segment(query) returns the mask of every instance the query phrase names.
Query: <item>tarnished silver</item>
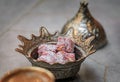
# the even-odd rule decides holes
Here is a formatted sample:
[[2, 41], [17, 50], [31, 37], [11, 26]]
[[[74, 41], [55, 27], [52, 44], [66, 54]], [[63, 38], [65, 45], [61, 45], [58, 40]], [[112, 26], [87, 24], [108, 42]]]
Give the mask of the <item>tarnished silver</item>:
[[70, 27], [71, 29], [71, 26], [74, 30], [74, 36], [78, 36], [82, 35], [83, 38], [81, 39], [85, 39], [91, 36], [92, 35], [96, 36], [95, 37], [94, 43], [93, 43], [96, 49], [100, 48], [106, 44], [107, 42], [106, 35], [104, 30], [101, 24], [94, 18], [93, 17], [89, 11], [88, 7], [86, 6], [88, 6], [88, 2], [87, 2], [84, 0], [84, 1], [80, 3], [80, 7], [76, 15], [70, 20], [66, 23], [62, 29], [61, 34], [63, 34], [69, 30]]
[[[49, 70], [55, 75], [56, 79], [62, 79], [70, 77], [75, 76], [79, 70], [81, 64], [85, 59], [86, 58], [90, 55], [96, 51], [93, 46], [92, 44], [91, 46], [91, 42], [94, 40], [95, 36], [90, 36], [89, 38], [82, 40], [82, 36], [73, 36], [74, 30], [73, 28], [72, 28], [65, 33], [61, 35], [58, 33], [57, 32], [53, 34], [50, 34], [45, 27], [41, 27], [40, 31], [40, 35], [38, 36], [36, 36], [32, 34], [32, 35], [31, 39], [28, 39], [23, 36], [19, 35], [18, 38], [22, 43], [23, 44], [18, 46], [20, 47], [15, 50], [21, 53], [31, 62], [33, 66], [36, 66], [45, 68]], [[57, 37], [59, 37], [60, 36], [64, 36], [62, 37], [66, 36], [69, 37], [74, 41], [76, 50], [74, 50], [75, 56], [76, 56], [76, 60], [73, 62], [69, 62], [64, 64], [56, 63], [52, 64], [52, 65], [43, 61], [38, 61], [31, 56], [32, 52], [40, 45], [44, 43], [50, 43], [54, 42], [53, 43], [57, 41]]]

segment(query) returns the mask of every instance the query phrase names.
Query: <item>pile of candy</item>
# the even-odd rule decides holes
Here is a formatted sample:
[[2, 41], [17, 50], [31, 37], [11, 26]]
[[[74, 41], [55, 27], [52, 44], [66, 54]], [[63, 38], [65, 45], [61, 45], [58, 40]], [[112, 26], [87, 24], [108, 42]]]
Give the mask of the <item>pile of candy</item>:
[[57, 63], [64, 64], [68, 62], [74, 62], [75, 60], [75, 53], [73, 53], [74, 51], [74, 43], [70, 38], [66, 37], [58, 37], [58, 41], [57, 41], [56, 45], [50, 44], [41, 44], [38, 48], [38, 56], [37, 60], [39, 61], [43, 61], [48, 63], [51, 64]]

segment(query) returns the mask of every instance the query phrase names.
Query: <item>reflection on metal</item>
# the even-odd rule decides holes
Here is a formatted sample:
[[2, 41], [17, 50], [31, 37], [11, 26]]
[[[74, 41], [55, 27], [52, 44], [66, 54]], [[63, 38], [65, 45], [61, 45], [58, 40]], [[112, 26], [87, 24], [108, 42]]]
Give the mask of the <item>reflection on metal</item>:
[[[71, 28], [69, 31], [64, 34], [61, 34], [63, 35], [57, 33], [57, 32], [53, 34], [50, 34], [47, 30], [46, 28], [42, 27], [41, 27], [40, 31], [40, 35], [38, 36], [36, 36], [32, 34], [32, 35], [31, 39], [28, 39], [23, 36], [19, 35], [18, 38], [22, 43], [23, 44], [18, 46], [20, 47], [15, 50], [21, 53], [27, 57], [30, 62], [31, 62], [33, 66], [36, 66], [45, 68], [49, 70], [55, 75], [56, 79], [61, 79], [71, 77], [76, 75], [76, 74], [79, 70], [81, 64], [85, 59], [86, 58], [90, 55], [96, 51], [93, 46], [92, 44], [91, 46], [92, 41], [94, 40], [95, 36], [90, 36], [89, 38], [82, 40], [82, 36], [73, 36], [74, 29]], [[63, 37], [67, 36], [71, 37], [71, 39], [75, 42], [76, 46], [75, 44], [76, 51], [75, 51], [76, 61], [72, 62], [69, 62], [65, 64], [56, 63], [52, 64], [52, 65], [43, 61], [38, 61], [31, 57], [31, 53], [41, 44], [45, 43], [56, 42], [58, 36], [63, 36]], [[77, 52], [81, 52], [80, 54], [76, 53]]]
[[87, 5], [88, 7], [88, 2], [84, 1], [80, 3], [80, 8], [76, 15], [70, 20], [66, 23], [62, 29], [61, 34], [63, 34], [69, 30], [70, 27], [71, 29], [71, 26], [74, 30], [74, 36], [78, 36], [81, 35], [83, 36], [83, 39], [85, 39], [91, 36], [92, 35], [94, 35], [95, 36], [94, 45], [96, 49], [97, 49], [103, 46], [107, 43], [106, 36], [105, 32], [101, 24], [95, 19], [94, 18], [90, 13], [88, 8]]
[[37, 67], [21, 67], [23, 68], [18, 68], [14, 70], [10, 71], [7, 73], [2, 77], [0, 82], [55, 82], [55, 78], [53, 74], [49, 71], [43, 68]]

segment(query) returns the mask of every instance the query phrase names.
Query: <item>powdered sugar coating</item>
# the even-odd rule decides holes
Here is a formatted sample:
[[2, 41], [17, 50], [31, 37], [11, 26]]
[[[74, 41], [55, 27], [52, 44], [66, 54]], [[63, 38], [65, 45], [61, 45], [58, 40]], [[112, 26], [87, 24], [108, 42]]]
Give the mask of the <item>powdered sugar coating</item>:
[[57, 49], [61, 51], [61, 50], [64, 51], [69, 52], [69, 53], [74, 51], [74, 43], [70, 38], [64, 37], [58, 37], [57, 48]]
[[40, 55], [39, 56], [37, 60], [40, 61], [44, 61], [50, 64], [54, 64], [55, 63], [57, 58], [56, 57], [55, 53], [51, 51], [45, 51]]
[[57, 49], [56, 45], [48, 44], [41, 44], [38, 48], [38, 53], [41, 54], [45, 51], [49, 51], [56, 52], [56, 47]]
[[74, 51], [74, 43], [70, 38], [66, 37], [58, 37], [58, 43], [57, 41], [56, 45], [50, 44], [41, 44], [38, 48], [38, 53], [39, 55], [37, 59], [39, 61], [43, 61], [48, 63], [51, 64], [57, 63], [64, 64], [68, 62], [74, 62], [75, 60], [75, 54], [73, 53]]

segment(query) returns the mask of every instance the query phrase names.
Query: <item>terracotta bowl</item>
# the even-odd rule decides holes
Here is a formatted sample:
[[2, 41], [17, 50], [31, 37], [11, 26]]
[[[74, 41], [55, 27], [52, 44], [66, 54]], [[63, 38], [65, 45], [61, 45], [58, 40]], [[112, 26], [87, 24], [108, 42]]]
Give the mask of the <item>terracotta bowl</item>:
[[[31, 62], [33, 66], [36, 66], [45, 68], [49, 70], [54, 74], [56, 79], [62, 79], [72, 77], [76, 75], [80, 68], [81, 64], [85, 59], [86, 58], [90, 55], [95, 52], [95, 50], [93, 46], [92, 44], [91, 46], [91, 43], [94, 39], [96, 37], [92, 36], [87, 39], [83, 40], [81, 40], [81, 37], [83, 36], [76, 37], [71, 35], [71, 31], [72, 32], [74, 31], [71, 29], [63, 35], [59, 35], [59, 33], [55, 32], [57, 33], [51, 34], [49, 33], [46, 28], [42, 27], [41, 27], [40, 31], [40, 35], [38, 36], [36, 36], [32, 34], [32, 38], [30, 39], [28, 39], [23, 36], [19, 35], [18, 38], [23, 44], [18, 46], [20, 47], [15, 50], [21, 53]], [[56, 42], [58, 36], [68, 36], [68, 35], [72, 37], [70, 37], [75, 43], [75, 51], [74, 51], [75, 53], [76, 61], [72, 62], [69, 62], [65, 64], [61, 64], [57, 63], [51, 65], [51, 64], [41, 61], [38, 61], [30, 54], [34, 53], [34, 52], [40, 44], [54, 42]]]

